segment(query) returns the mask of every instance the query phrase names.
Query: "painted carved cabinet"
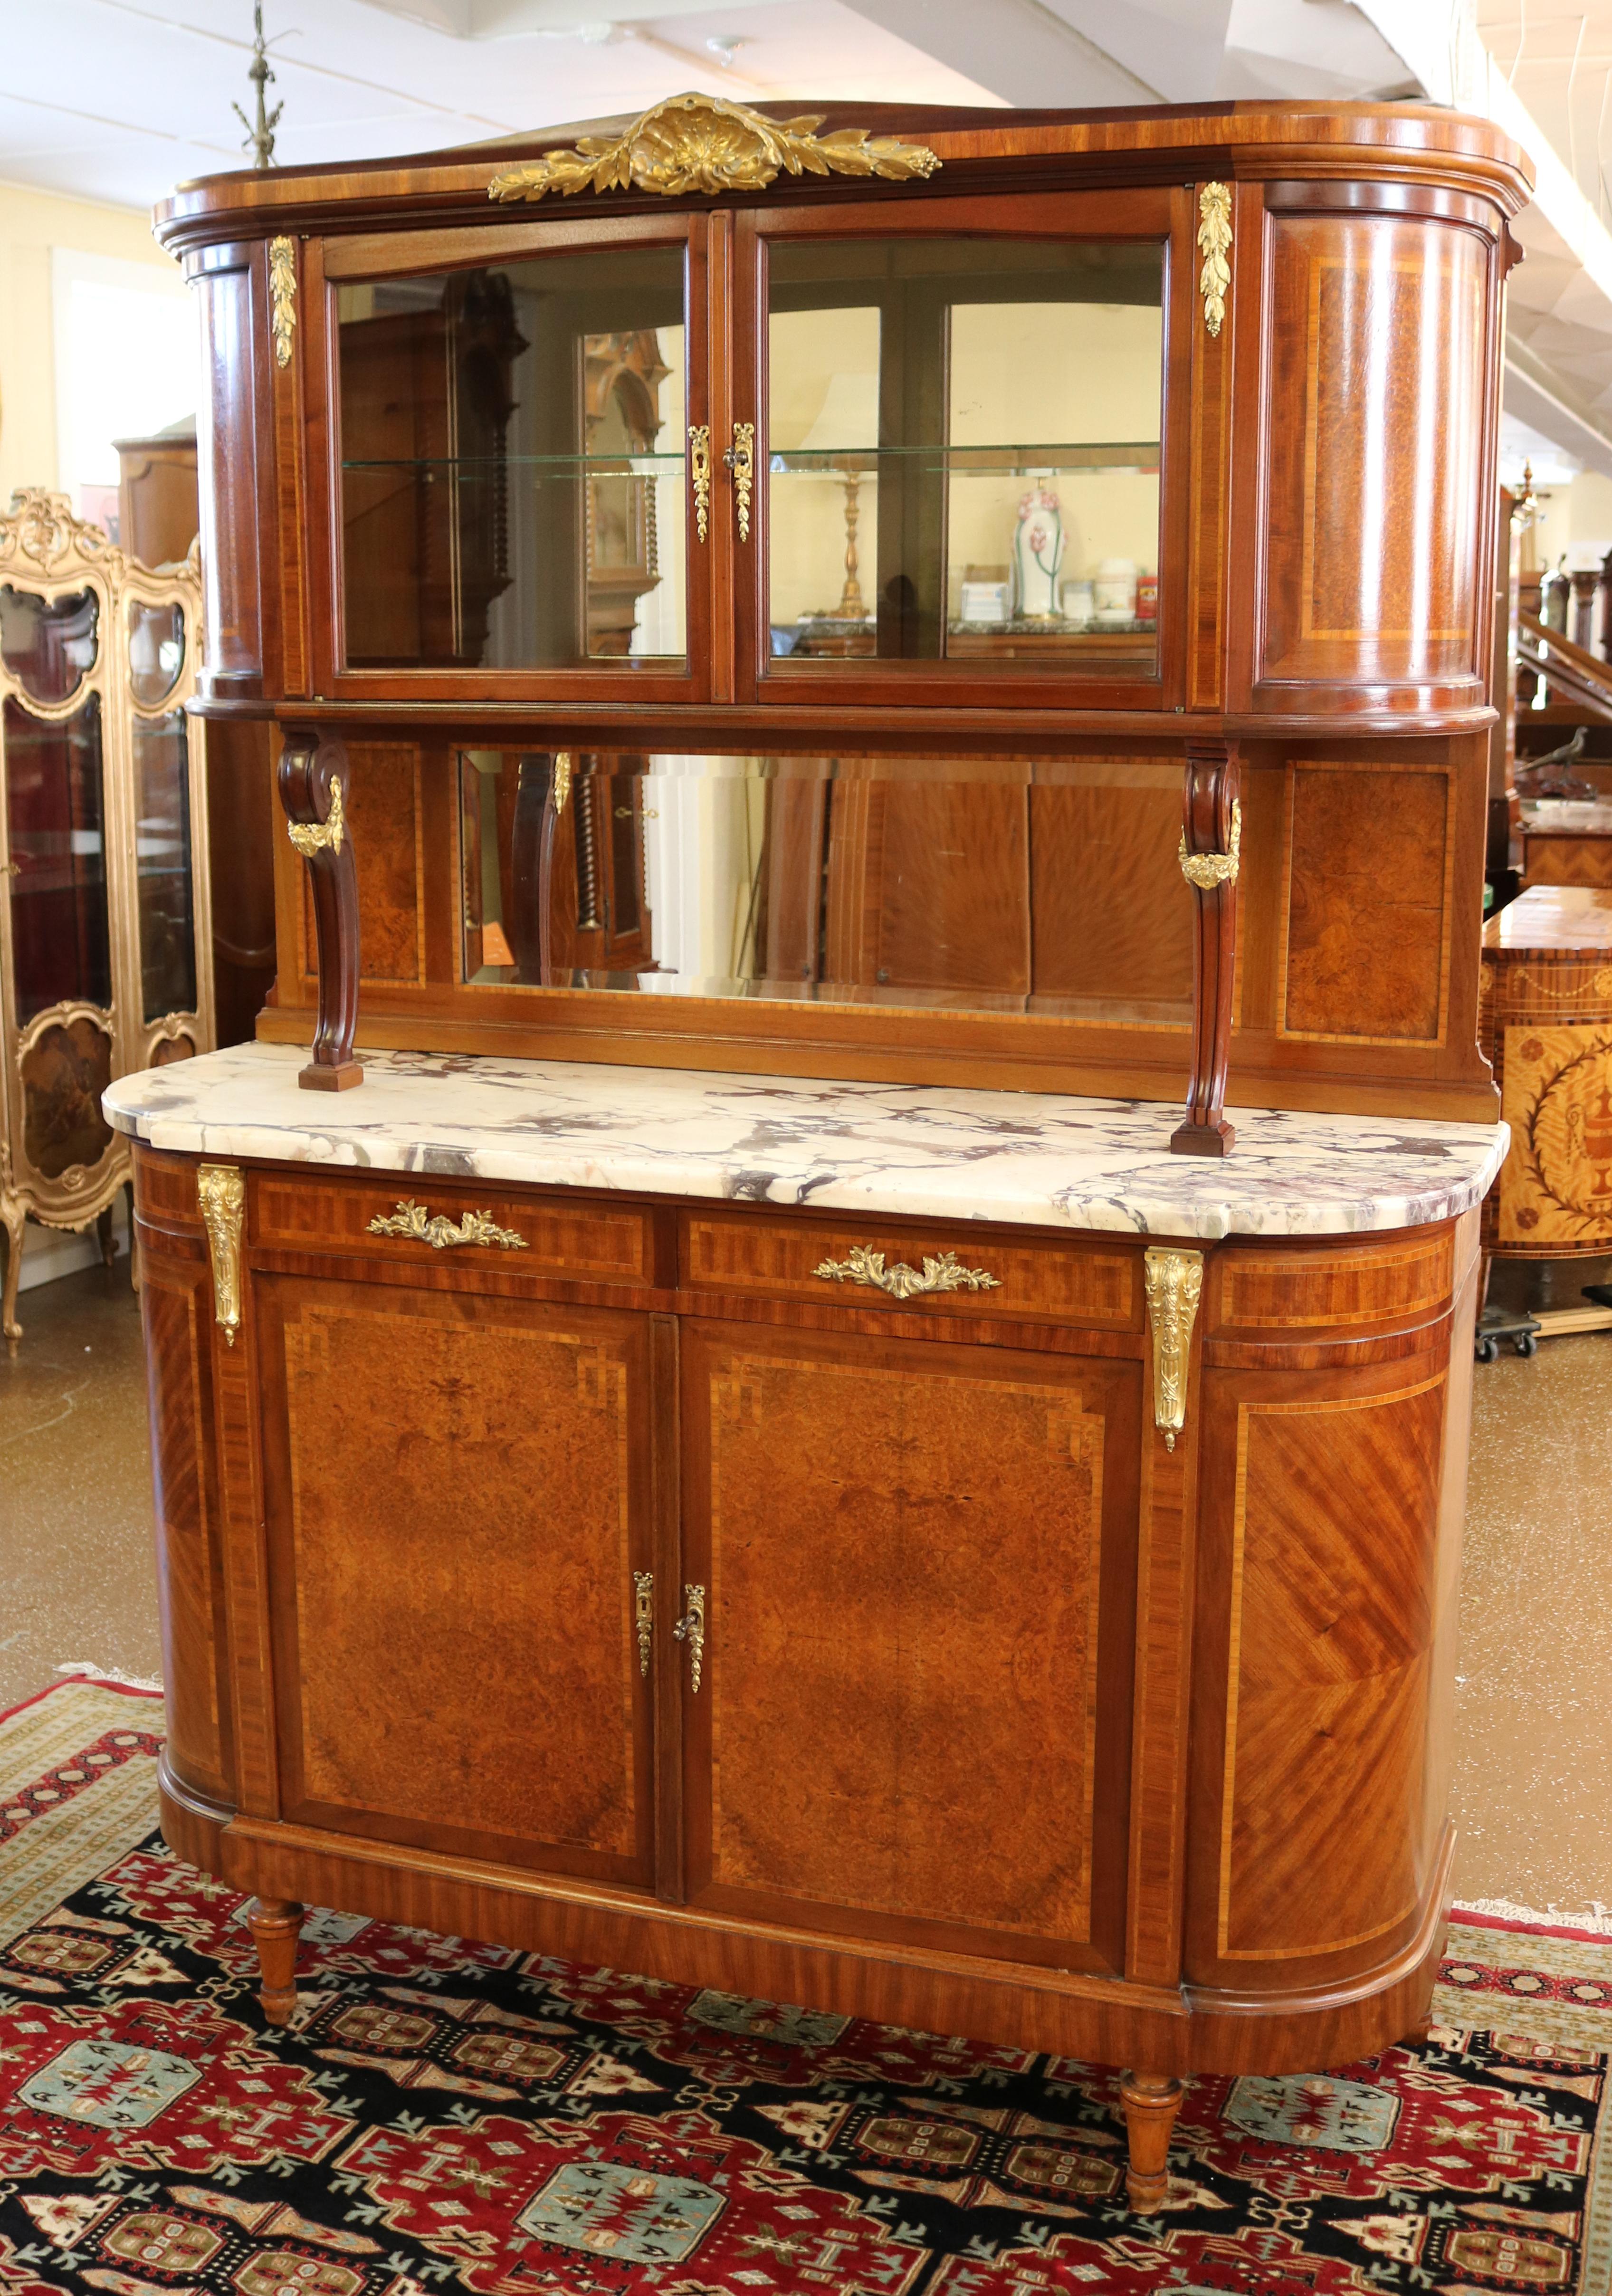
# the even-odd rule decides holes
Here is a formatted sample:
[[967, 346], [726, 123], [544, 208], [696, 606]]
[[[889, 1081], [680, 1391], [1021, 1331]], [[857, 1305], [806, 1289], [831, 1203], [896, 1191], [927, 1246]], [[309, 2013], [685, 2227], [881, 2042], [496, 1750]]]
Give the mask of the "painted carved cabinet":
[[20, 1336], [16, 1305], [27, 1218], [70, 1230], [98, 1221], [110, 1256], [111, 1204], [130, 1178], [127, 1152], [102, 1112], [101, 1094], [115, 1076], [210, 1049], [213, 1029], [202, 728], [187, 718], [200, 654], [200, 583], [193, 562], [150, 570], [110, 545], [101, 529], [76, 520], [65, 497], [30, 489], [18, 494], [0, 526], [0, 1239], [5, 1253], [0, 1325], [12, 1349]]

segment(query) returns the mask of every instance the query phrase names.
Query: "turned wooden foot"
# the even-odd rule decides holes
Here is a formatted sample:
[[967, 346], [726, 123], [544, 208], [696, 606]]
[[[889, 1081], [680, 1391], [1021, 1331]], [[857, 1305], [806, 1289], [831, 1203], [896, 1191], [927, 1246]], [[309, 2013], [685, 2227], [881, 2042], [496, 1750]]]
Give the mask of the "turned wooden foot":
[[1140, 2214], [1155, 2214], [1164, 2205], [1168, 2185], [1167, 2166], [1169, 2141], [1183, 2095], [1182, 2084], [1174, 2078], [1129, 2071], [1122, 2077], [1121, 2095], [1125, 2116], [1128, 2144], [1127, 2190], [1132, 2210]]
[[259, 1997], [269, 2025], [284, 2029], [290, 2024], [297, 2000], [295, 1976], [298, 1940], [306, 1908], [299, 1902], [258, 1898], [248, 1917], [248, 1925], [257, 1948], [262, 1979]]

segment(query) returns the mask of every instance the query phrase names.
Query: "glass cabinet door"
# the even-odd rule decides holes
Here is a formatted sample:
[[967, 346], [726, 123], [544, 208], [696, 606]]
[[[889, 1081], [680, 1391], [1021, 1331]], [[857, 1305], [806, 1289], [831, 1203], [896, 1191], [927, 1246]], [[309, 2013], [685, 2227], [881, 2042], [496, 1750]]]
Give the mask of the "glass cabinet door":
[[709, 520], [694, 521], [691, 495], [691, 270], [702, 267], [704, 222], [694, 226], [694, 250], [680, 221], [649, 244], [553, 245], [528, 227], [498, 260], [401, 276], [345, 277], [340, 243], [326, 248], [339, 386], [341, 668], [347, 692], [407, 677], [406, 691], [452, 693], [456, 674], [475, 673], [479, 690], [529, 690], [626, 691], [640, 698], [692, 699], [700, 618], [691, 614], [690, 559]]
[[759, 531], [754, 577], [762, 603], [756, 636], [765, 689], [791, 701], [920, 682], [978, 683], [986, 701], [1007, 681], [1077, 681], [1077, 705], [1162, 700], [1160, 576], [1166, 553], [1166, 301], [1170, 287], [1168, 194], [1146, 193], [1124, 202], [1035, 200], [1035, 228], [1015, 234], [962, 229], [970, 202], [931, 209], [859, 209], [830, 237], [808, 235], [806, 221], [771, 217], [754, 226], [747, 273], [757, 298]]

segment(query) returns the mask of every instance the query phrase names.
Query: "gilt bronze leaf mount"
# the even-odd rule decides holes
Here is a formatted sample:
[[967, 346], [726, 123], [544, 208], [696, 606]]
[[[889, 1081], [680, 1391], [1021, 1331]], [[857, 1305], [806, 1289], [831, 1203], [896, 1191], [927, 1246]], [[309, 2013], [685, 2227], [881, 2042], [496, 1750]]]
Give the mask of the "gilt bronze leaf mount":
[[488, 197], [498, 201], [536, 201], [553, 190], [568, 197], [584, 190], [604, 192], [632, 188], [673, 197], [765, 188], [781, 173], [850, 176], [902, 182], [929, 176], [942, 162], [929, 148], [849, 127], [818, 135], [823, 114], [811, 114], [778, 123], [743, 105], [700, 93], [685, 93], [651, 108], [618, 138], [591, 136], [496, 174], [488, 184]]

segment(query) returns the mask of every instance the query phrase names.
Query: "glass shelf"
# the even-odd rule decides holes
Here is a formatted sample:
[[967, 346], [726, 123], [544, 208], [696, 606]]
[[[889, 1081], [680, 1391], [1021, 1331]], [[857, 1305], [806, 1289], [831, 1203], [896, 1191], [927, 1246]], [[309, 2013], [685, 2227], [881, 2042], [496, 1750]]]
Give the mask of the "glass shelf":
[[379, 471], [431, 472], [444, 470], [499, 477], [526, 470], [555, 469], [614, 476], [657, 476], [680, 469], [686, 459], [683, 454], [636, 454], [629, 455], [578, 455], [479, 456], [468, 455], [394, 458], [348, 458], [341, 465], [344, 472]]
[[1133, 474], [1157, 475], [1161, 446], [1155, 440], [1131, 442], [1080, 442], [985, 445], [879, 446], [773, 449], [769, 457], [769, 471], [774, 475], [814, 473], [841, 478], [852, 471], [871, 475], [882, 464], [900, 462], [905, 469], [929, 469], [941, 475], [974, 472], [1023, 477], [1050, 476], [1059, 472], [1112, 470]]

